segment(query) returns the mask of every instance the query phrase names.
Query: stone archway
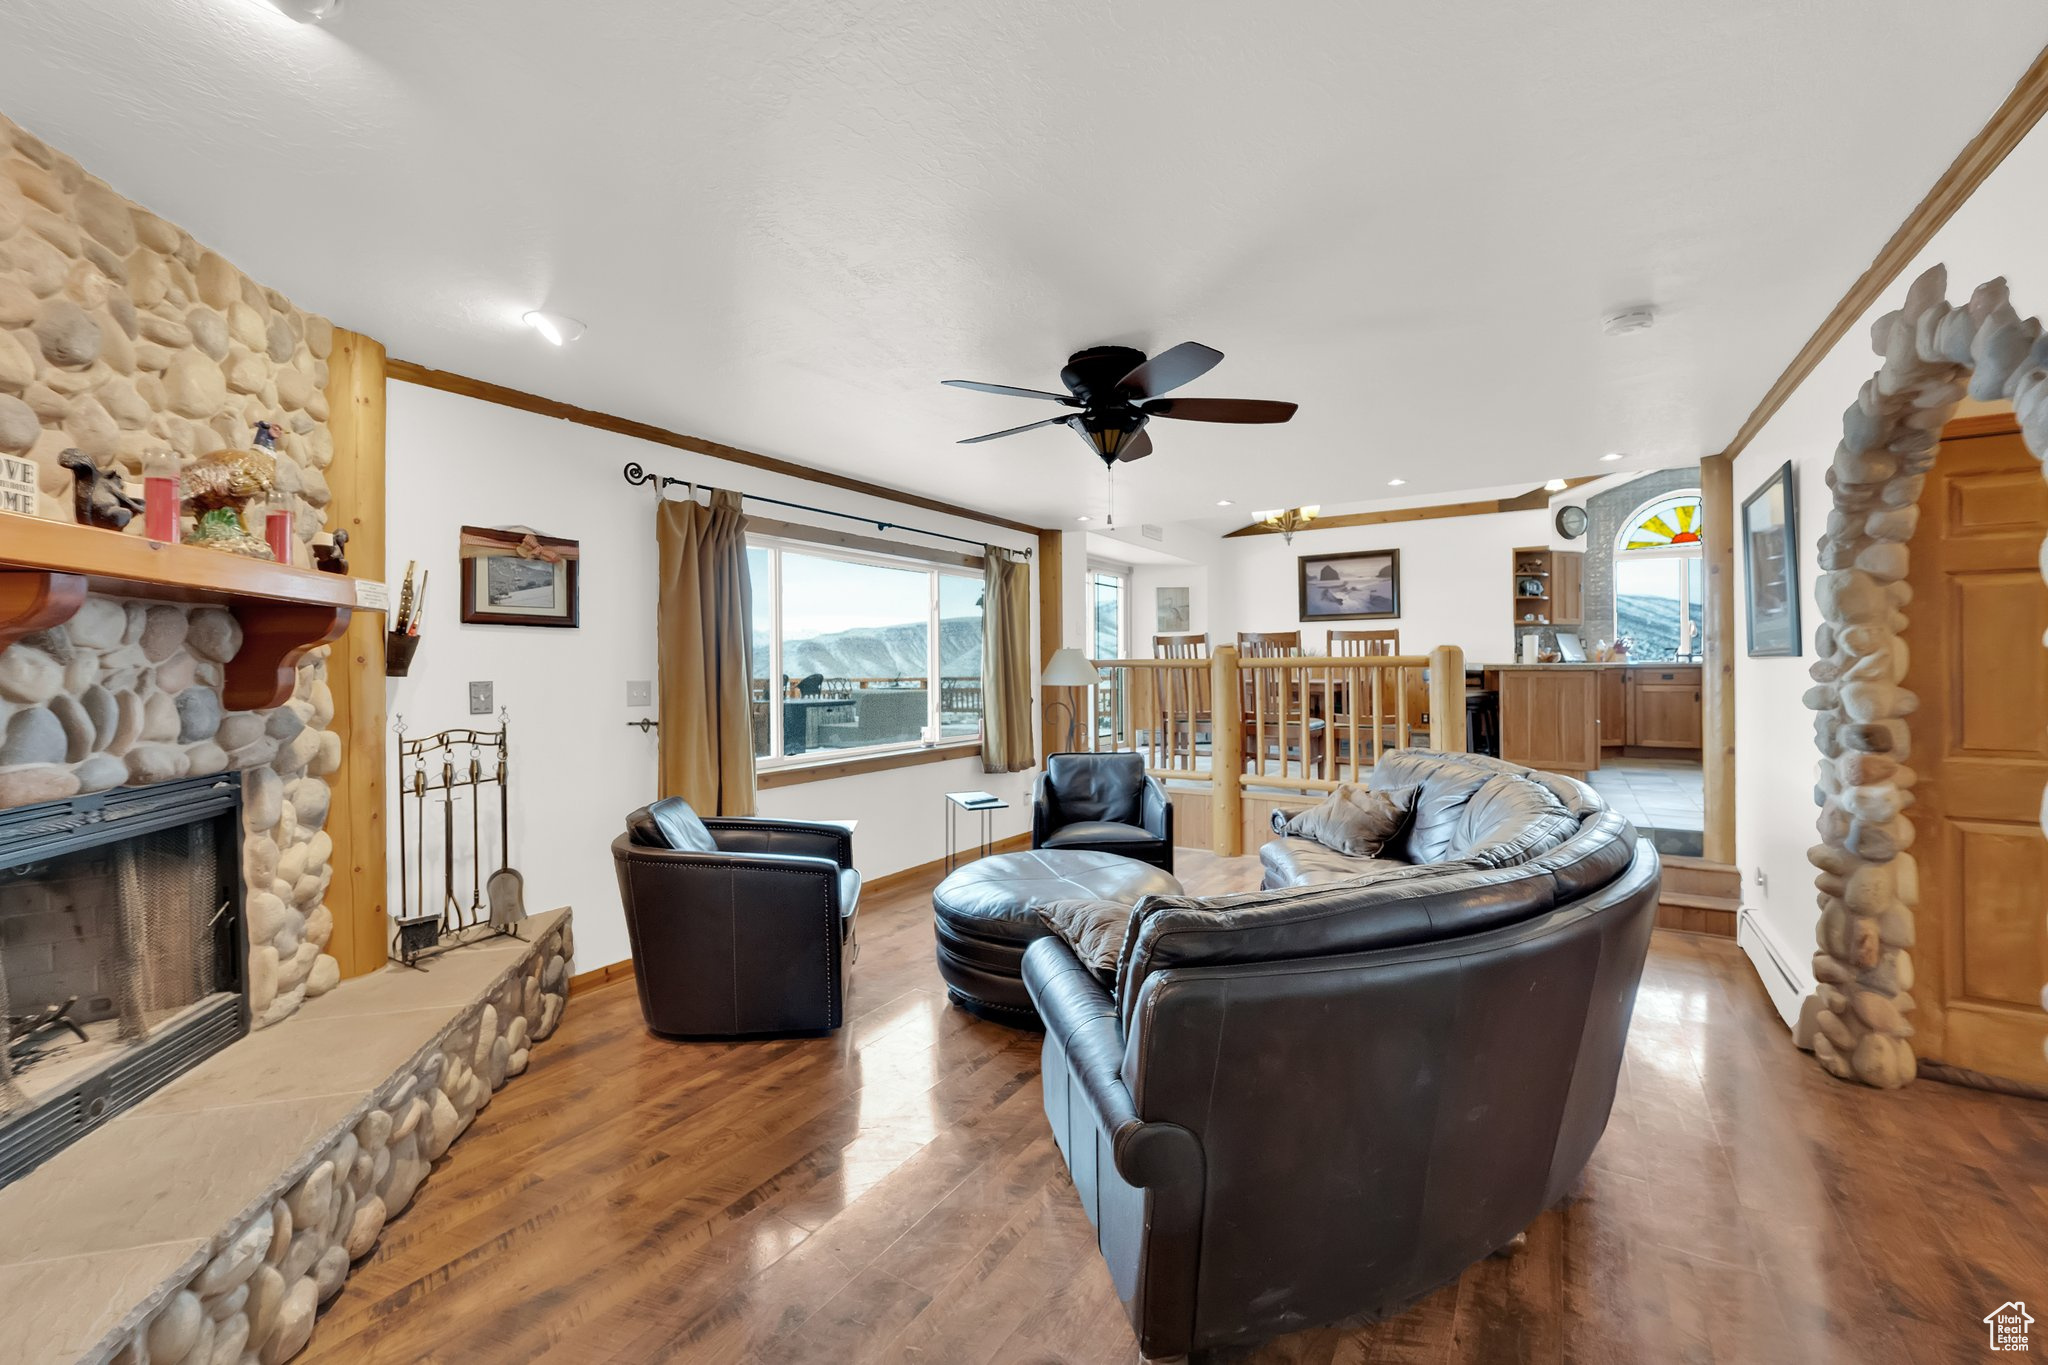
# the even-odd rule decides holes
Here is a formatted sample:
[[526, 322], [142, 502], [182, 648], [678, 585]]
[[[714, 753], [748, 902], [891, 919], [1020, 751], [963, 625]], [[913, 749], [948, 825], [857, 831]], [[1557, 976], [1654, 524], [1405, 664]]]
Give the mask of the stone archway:
[[1911, 284], [1904, 305], [1873, 323], [1870, 340], [1884, 362], [1843, 415], [1843, 435], [1826, 478], [1834, 499], [1819, 547], [1821, 624], [1805, 704], [1815, 712], [1820, 843], [1809, 850], [1819, 896], [1815, 1054], [1829, 1073], [1878, 1087], [1896, 1088], [1914, 1079], [1917, 1064], [1910, 1040], [1918, 869], [1913, 855], [1911, 739], [1907, 723], [1919, 698], [1901, 683], [1907, 671], [1908, 544], [1919, 519], [1918, 499], [1944, 427], [1963, 398], [2012, 400], [2025, 445], [2038, 461], [2048, 449], [2048, 340], [2038, 319], [2017, 317], [2003, 277], [1981, 284], [1962, 308], [1946, 302], [1946, 267], [1936, 264]]

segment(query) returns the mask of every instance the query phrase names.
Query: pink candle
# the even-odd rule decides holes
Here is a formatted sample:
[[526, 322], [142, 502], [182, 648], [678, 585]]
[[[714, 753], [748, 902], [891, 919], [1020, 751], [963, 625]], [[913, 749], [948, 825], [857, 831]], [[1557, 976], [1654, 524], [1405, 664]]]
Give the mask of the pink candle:
[[292, 512], [287, 508], [273, 506], [268, 512], [266, 519], [266, 538], [274, 558], [279, 563], [288, 564], [292, 563]]
[[161, 542], [174, 542], [178, 539], [180, 503], [179, 490], [179, 462], [175, 453], [166, 451], [152, 453], [144, 462], [144, 516], [146, 537]]

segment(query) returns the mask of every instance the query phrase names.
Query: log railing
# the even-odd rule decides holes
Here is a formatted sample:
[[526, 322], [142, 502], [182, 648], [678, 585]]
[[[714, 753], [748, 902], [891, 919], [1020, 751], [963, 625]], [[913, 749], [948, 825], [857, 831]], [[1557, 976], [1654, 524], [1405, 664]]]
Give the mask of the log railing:
[[1466, 746], [1463, 651], [1446, 645], [1423, 655], [1240, 657], [1235, 647], [1222, 646], [1208, 659], [1133, 659], [1096, 661], [1103, 677], [1084, 697], [1081, 743], [1091, 750], [1139, 751], [1155, 777], [1209, 786], [1219, 851], [1236, 849], [1245, 787], [1296, 792], [1327, 792], [1344, 783], [1364, 783], [1372, 766], [1389, 749], [1418, 746], [1462, 752]]

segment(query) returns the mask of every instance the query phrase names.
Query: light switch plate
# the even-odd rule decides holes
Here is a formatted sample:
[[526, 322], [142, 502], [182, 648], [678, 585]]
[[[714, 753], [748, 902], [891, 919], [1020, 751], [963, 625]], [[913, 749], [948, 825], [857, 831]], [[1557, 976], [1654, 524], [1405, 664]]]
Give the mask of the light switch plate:
[[494, 708], [494, 683], [487, 681], [474, 681], [469, 684], [469, 714], [474, 715], [490, 715]]
[[651, 705], [651, 681], [628, 681], [626, 685], [627, 698], [626, 703], [629, 707], [645, 707]]

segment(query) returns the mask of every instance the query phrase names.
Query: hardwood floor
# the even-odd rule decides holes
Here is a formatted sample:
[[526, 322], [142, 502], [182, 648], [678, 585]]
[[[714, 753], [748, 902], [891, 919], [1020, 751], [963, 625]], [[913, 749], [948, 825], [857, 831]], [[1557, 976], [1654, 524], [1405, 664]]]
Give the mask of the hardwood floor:
[[[305, 1362], [526, 1361], [1132, 1362], [1137, 1350], [1040, 1111], [1036, 1039], [951, 1009], [934, 970], [926, 885], [903, 885], [864, 906], [849, 1024], [834, 1037], [727, 1045], [668, 1043], [644, 1032], [630, 980], [576, 995], [561, 1029], [457, 1144], [322, 1317]], [[1303, 1332], [1226, 1359], [1265, 1362], [1899, 1362], [1977, 1359], [1985, 1344], [1980, 1318], [2010, 1299], [2048, 1300], [2048, 1106], [1924, 1082], [1892, 1095], [1841, 1085], [1795, 1050], [1732, 942], [1657, 931], [1613, 1119], [1576, 1196], [1532, 1226], [1523, 1252], [1481, 1262], [1398, 1318]], [[1203, 892], [1256, 881], [1256, 863], [1184, 852], [1183, 880]]]

